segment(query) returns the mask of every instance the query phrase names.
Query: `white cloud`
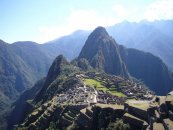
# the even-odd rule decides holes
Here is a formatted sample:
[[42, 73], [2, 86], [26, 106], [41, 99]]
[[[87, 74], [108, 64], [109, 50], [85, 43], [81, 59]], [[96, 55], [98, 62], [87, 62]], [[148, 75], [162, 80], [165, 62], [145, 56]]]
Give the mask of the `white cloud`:
[[108, 26], [112, 25], [121, 21], [122, 20], [113, 16], [110, 17], [106, 16], [102, 16], [102, 14], [97, 12], [94, 10], [76, 10], [72, 9], [70, 14], [68, 18], [66, 19], [66, 23], [63, 24], [65, 25], [52, 26], [40, 27], [39, 30], [40, 31], [42, 35], [38, 40], [39, 42], [43, 43], [43, 42], [51, 40], [56, 38], [62, 36], [69, 34], [76, 30], [80, 29], [89, 30], [96, 28], [98, 26]]
[[127, 13], [127, 12], [124, 6], [120, 5], [113, 5], [112, 10], [115, 12], [116, 16], [122, 19], [124, 19]]
[[68, 19], [69, 26], [74, 29], [78, 28], [79, 29], [92, 29], [98, 26], [108, 26], [113, 24], [119, 22], [119, 19], [116, 18], [112, 16], [113, 17], [104, 16], [100, 13], [99, 13], [94, 10], [76, 10], [72, 12]]
[[146, 19], [150, 21], [165, 19], [172, 19], [173, 17], [173, 0], [155, 0], [155, 1], [150, 3], [149, 5], [145, 7], [146, 6], [137, 6], [137, 5], [133, 7], [134, 6], [126, 6], [118, 4], [113, 6], [112, 9], [115, 13], [118, 18], [118, 19], [131, 21], [132, 22], [138, 22], [144, 19]]
[[112, 9], [115, 15], [120, 21], [127, 20], [130, 22], [134, 22], [135, 21], [137, 22], [141, 20], [140, 17], [139, 13], [140, 11], [138, 10], [141, 10], [137, 7], [126, 6], [118, 4], [115, 5], [114, 6], [113, 4]]
[[144, 18], [150, 21], [158, 20], [163, 19], [169, 19], [173, 18], [173, 0], [158, 0], [152, 3], [146, 8], [146, 12], [144, 14]]
[[72, 33], [72, 31], [66, 27], [64, 26], [43, 26], [45, 27], [40, 27], [38, 28], [40, 33], [41, 33], [40, 36], [37, 41], [40, 43], [44, 43], [46, 42], [62, 36]]

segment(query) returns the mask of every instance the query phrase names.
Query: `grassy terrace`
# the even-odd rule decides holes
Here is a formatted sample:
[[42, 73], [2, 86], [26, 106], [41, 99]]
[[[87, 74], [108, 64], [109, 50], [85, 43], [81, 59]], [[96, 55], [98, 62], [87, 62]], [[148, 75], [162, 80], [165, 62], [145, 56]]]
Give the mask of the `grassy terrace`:
[[148, 107], [149, 109], [149, 104], [144, 103], [142, 104], [130, 104], [130, 106], [141, 109], [145, 111], [147, 111]]
[[[102, 85], [102, 82], [92, 79], [84, 79], [84, 81], [86, 85], [94, 87], [98, 90], [102, 90], [108, 92], [113, 95], [120, 97], [125, 97], [127, 96], [122, 93], [117, 91], [116, 92], [116, 88], [108, 88]], [[105, 81], [103, 81], [104, 83], [105, 85]]]
[[120, 105], [106, 104], [101, 104], [97, 103], [96, 105], [95, 103], [95, 106], [103, 108], [109, 108], [116, 109], [120, 109], [124, 110], [124, 105]]
[[147, 109], [151, 106], [157, 106], [157, 102], [156, 104], [154, 103], [150, 104], [149, 102], [145, 101], [140, 101], [130, 100], [126, 102], [128, 103], [127, 104], [132, 107], [137, 108], [142, 110], [147, 111]]

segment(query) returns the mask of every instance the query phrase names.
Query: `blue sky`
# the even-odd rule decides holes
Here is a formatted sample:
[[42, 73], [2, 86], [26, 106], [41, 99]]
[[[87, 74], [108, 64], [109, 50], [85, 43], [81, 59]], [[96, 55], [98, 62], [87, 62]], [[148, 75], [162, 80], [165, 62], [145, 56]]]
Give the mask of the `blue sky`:
[[137, 22], [144, 19], [151, 21], [163, 19], [173, 19], [173, 0], [0, 0], [0, 39], [10, 43], [17, 41], [34, 41], [39, 43], [43, 43], [47, 41], [52, 40], [61, 36], [69, 34], [76, 30], [81, 29], [89, 30], [93, 29], [98, 26], [110, 26], [120, 22], [124, 20], [130, 21]]

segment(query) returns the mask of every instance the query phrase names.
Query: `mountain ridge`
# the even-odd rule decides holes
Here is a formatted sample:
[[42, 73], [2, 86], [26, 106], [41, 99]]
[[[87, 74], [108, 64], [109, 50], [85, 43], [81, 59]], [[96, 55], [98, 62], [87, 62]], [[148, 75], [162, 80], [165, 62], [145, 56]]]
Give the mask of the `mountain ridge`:
[[[41, 50], [35, 48], [31, 49], [30, 46], [33, 46], [27, 43], [28, 47], [20, 45], [21, 46], [17, 46], [17, 44], [8, 44], [1, 40], [0, 43], [0, 92], [1, 90], [0, 98], [0, 102], [1, 106], [0, 107], [3, 108], [0, 113], [1, 117], [5, 117], [6, 118], [8, 116], [6, 110], [10, 111], [10, 105], [18, 98], [21, 93], [27, 89], [32, 87], [34, 83], [35, 82], [43, 76], [44, 76], [48, 69], [51, 61], [41, 52]], [[2, 122], [0, 126], [0, 129], [4, 129], [6, 126], [5, 120], [0, 118], [0, 122]]]

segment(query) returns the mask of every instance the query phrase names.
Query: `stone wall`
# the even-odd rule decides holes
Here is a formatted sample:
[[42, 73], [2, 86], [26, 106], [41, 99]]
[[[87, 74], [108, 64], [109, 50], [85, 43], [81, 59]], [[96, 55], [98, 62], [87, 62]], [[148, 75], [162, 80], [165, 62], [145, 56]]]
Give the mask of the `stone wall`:
[[147, 110], [144, 110], [130, 105], [129, 106], [126, 102], [125, 105], [125, 110], [128, 110], [128, 113], [133, 115], [139, 118], [147, 121], [148, 115]]

